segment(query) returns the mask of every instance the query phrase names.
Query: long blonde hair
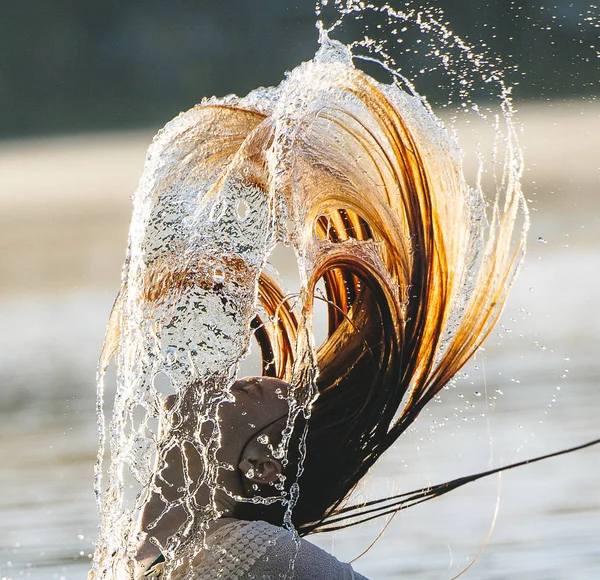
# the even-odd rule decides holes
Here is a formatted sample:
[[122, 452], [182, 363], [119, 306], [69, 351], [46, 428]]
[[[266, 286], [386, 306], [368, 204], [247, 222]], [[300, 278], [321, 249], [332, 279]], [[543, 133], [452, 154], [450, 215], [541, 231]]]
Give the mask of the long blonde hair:
[[[149, 415], [164, 413], [152, 378], [166, 371], [182, 398], [197, 397], [214, 415], [221, 393], [231, 382], [254, 334], [262, 351], [263, 373], [290, 382], [291, 413], [282, 442], [289, 452], [294, 433], [301, 431], [297, 473], [286, 482], [291, 521], [302, 534], [325, 529], [349, 511], [342, 503], [368, 470], [418, 416], [426, 404], [448, 383], [482, 343], [497, 322], [521, 258], [528, 221], [520, 184], [520, 155], [510, 122], [504, 137], [504, 171], [488, 205], [480, 188], [469, 187], [463, 177], [460, 150], [425, 103], [394, 86], [381, 85], [357, 69], [342, 45], [329, 40], [314, 60], [299, 67], [276, 89], [261, 89], [243, 98], [212, 99], [177, 117], [154, 140], [136, 196], [122, 289], [111, 316], [101, 361], [101, 372], [116, 353], [120, 378], [111, 427], [115, 444], [111, 484], [115, 491], [105, 497], [105, 536], [130, 524], [120, 514], [123, 467], [132, 457], [117, 446], [155, 450], [158, 464], [176, 443], [146, 436], [145, 422], [128, 437], [121, 436], [141, 400]], [[294, 248], [301, 285], [293, 299], [266, 263], [277, 242]], [[316, 300], [327, 301], [327, 339], [317, 349], [312, 332]], [[131, 471], [149, 491], [152, 473], [141, 458]], [[249, 216], [235, 215], [235, 204], [246, 203]], [[257, 506], [258, 516], [270, 519], [268, 506]], [[203, 457], [214, 459], [219, 439]], [[200, 446], [197, 432], [190, 430], [189, 441]], [[207, 483], [216, 484], [216, 476], [207, 470]], [[192, 493], [184, 505], [194, 508]]]

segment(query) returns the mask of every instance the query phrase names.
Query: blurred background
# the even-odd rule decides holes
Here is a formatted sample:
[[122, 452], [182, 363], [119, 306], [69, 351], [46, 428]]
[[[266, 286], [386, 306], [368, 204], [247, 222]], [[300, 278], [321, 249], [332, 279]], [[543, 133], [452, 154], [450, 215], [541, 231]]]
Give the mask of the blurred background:
[[[119, 285], [133, 194], [152, 135], [172, 117], [210, 95], [243, 94], [260, 85], [276, 85], [287, 71], [313, 56], [318, 42], [312, 1], [268, 0], [82, 2], [71, 0], [17, 2], [0, 0], [0, 456], [0, 578], [85, 578], [98, 524], [92, 487], [97, 442], [94, 375], [107, 318]], [[514, 92], [526, 161], [523, 185], [533, 213], [528, 255], [500, 326], [457, 383], [450, 387], [384, 461], [358, 493], [368, 496], [407, 490], [580, 443], [600, 436], [600, 361], [600, 108], [599, 9], [584, 0], [437, 2], [450, 28], [480, 50], [499, 57]], [[369, 578], [451, 578], [469, 564], [486, 541], [498, 501], [499, 515], [488, 545], [466, 578], [597, 578], [600, 565], [600, 455], [595, 448], [478, 483], [397, 516], [375, 547], [354, 565]], [[377, 522], [316, 540], [346, 562], [367, 548], [384, 524]], [[426, 76], [416, 84], [433, 106], [444, 106], [447, 92]], [[341, 38], [361, 38], [369, 14], [357, 23], [347, 19]], [[426, 65], [424, 54], [405, 55], [399, 64], [416, 71]], [[392, 7], [419, 4], [390, 1]]]

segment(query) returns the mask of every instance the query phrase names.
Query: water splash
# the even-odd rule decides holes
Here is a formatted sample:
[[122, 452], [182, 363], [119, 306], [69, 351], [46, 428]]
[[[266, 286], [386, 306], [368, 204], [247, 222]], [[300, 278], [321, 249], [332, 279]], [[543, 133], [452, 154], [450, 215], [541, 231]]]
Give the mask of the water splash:
[[[107, 435], [111, 459], [103, 482], [100, 462], [95, 475], [103, 523], [93, 565], [96, 578], [129, 578], [138, 537], [134, 523], [151, 492], [160, 493], [166, 506], [182, 505], [188, 514], [187, 523], [160, 549], [173, 560], [199, 551], [208, 522], [219, 517], [215, 502], [200, 511], [193, 498], [200, 484], [216, 491], [220, 437], [217, 409], [222, 402], [232, 400], [229, 390], [248, 351], [257, 320], [273, 344], [272, 373], [291, 383], [290, 415], [281, 448], [286, 449], [296, 413], [308, 414], [316, 392], [317, 354], [312, 329], [312, 294], [329, 258], [352, 255], [381, 275], [382, 284], [404, 308], [414, 300], [408, 274], [414, 253], [407, 189], [398, 176], [396, 140], [402, 140], [415, 172], [422, 171], [429, 187], [418, 194], [437, 218], [435, 229], [436, 256], [447, 255], [453, 261], [436, 265], [436, 280], [448, 291], [441, 319], [445, 330], [439, 344], [434, 341], [433, 364], [414, 371], [424, 385], [441, 373], [441, 361], [450, 355], [459, 364], [474, 345], [457, 345], [456, 334], [480, 310], [494, 315], [479, 322], [478, 334], [486, 334], [502, 305], [516, 267], [528, 220], [519, 185], [521, 161], [508, 93], [499, 75], [427, 12], [395, 12], [388, 6], [378, 11], [392, 21], [414, 22], [426, 37], [462, 52], [483, 80], [500, 87], [501, 114], [495, 116], [494, 132], [503, 119], [502, 156], [496, 147], [492, 161], [503, 168], [487, 207], [483, 189], [484, 158], [478, 157], [478, 181], [470, 187], [463, 176], [461, 150], [397, 63], [369, 37], [347, 46], [329, 37], [347, 15], [374, 7], [361, 2], [335, 3], [341, 18], [328, 30], [320, 26], [320, 48], [314, 59], [297, 67], [279, 87], [258, 89], [245, 97], [210, 98], [174, 119], [158, 133], [148, 151], [145, 168], [136, 193], [121, 290], [110, 318], [99, 374], [99, 420], [103, 428], [103, 377], [110, 359], [117, 359], [117, 388]], [[192, 447], [204, 466], [199, 481], [185, 469], [185, 483], [175, 503], [153, 485], [153, 473], [185, 444]], [[278, 243], [294, 247], [301, 287], [294, 306], [286, 300], [287, 293], [268, 261]], [[394, 77], [393, 85], [380, 84], [354, 67], [353, 59], [376, 61]], [[165, 375], [177, 395], [175, 407], [167, 408], [155, 378]], [[478, 115], [481, 109], [468, 97], [469, 85], [457, 74], [458, 96]], [[348, 234], [364, 220], [374, 232], [368, 239]], [[287, 524], [299, 490], [295, 483], [284, 497], [288, 507]], [[484, 278], [496, 291], [492, 298], [477, 290]], [[509, 247], [514, 236], [514, 249], [495, 262], [496, 248]], [[448, 72], [454, 72], [453, 60], [440, 52], [438, 56]], [[331, 231], [346, 235], [344, 245], [329, 236]], [[346, 220], [356, 225], [342, 230], [334, 224]], [[425, 393], [408, 392], [406, 405]], [[215, 426], [208, 437], [202, 435], [203, 424]], [[518, 214], [523, 219], [515, 237], [513, 227]], [[390, 260], [390, 247], [399, 255], [397, 265]], [[281, 495], [259, 501], [281, 501]], [[375, 54], [358, 54], [361, 47]], [[102, 434], [99, 462], [104, 454]], [[424, 338], [434, 331], [425, 326]]]

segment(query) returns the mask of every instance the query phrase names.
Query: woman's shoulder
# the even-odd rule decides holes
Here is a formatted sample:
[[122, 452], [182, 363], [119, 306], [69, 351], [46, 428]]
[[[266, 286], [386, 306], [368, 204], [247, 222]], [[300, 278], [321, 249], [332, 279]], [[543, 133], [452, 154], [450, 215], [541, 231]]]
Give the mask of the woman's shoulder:
[[231, 520], [221, 526], [206, 538], [206, 547], [193, 559], [191, 567], [187, 567], [187, 573], [180, 569], [173, 577], [183, 580], [195, 580], [219, 577], [225, 580], [307, 580], [366, 580], [363, 576], [353, 571], [352, 567], [339, 561], [335, 557], [313, 544], [299, 537], [285, 528], [262, 521]]
[[324, 550], [284, 528], [261, 521], [249, 522], [245, 530], [250, 538], [259, 538], [259, 542], [265, 542], [263, 556], [255, 561], [253, 565], [253, 577], [262, 580], [292, 579], [297, 580], [313, 580], [317, 578], [324, 580], [367, 580], [362, 576], [355, 572], [349, 564], [343, 563]]
[[[173, 580], [190, 580], [211, 579], [216, 577], [226, 580], [246, 580], [250, 578], [261, 580], [272, 577], [257, 574], [254, 569], [263, 560], [269, 560], [268, 550], [286, 536], [288, 530], [260, 521], [252, 521], [229, 519], [220, 525], [206, 537], [203, 548], [187, 563], [177, 568], [172, 575]], [[274, 575], [273, 580], [280, 577]]]

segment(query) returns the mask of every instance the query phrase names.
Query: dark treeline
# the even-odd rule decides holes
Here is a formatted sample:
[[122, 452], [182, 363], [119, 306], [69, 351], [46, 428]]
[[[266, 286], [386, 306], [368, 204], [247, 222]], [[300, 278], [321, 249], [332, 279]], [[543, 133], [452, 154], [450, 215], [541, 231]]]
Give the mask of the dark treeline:
[[[278, 84], [285, 71], [312, 57], [318, 45], [313, 0], [0, 0], [0, 136], [9, 136], [159, 125], [206, 96], [233, 93], [244, 94], [256, 86]], [[565, 97], [598, 94], [599, 43], [598, 8], [591, 9], [588, 0], [482, 0], [476, 3], [456, 0], [432, 0], [429, 4], [443, 9], [452, 29], [477, 47], [483, 42], [507, 64], [518, 66], [519, 73], [510, 72], [509, 81], [518, 82], [516, 94], [519, 99]], [[437, 101], [436, 86], [430, 86], [424, 91], [433, 102]], [[392, 6], [404, 7], [404, 1], [390, 0]]]

